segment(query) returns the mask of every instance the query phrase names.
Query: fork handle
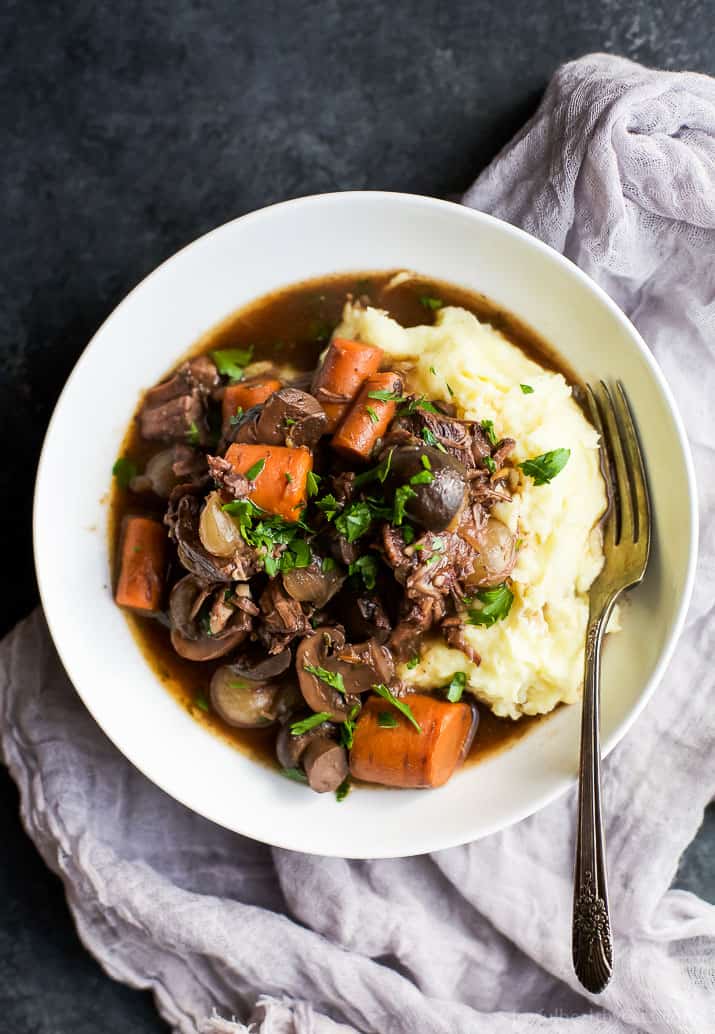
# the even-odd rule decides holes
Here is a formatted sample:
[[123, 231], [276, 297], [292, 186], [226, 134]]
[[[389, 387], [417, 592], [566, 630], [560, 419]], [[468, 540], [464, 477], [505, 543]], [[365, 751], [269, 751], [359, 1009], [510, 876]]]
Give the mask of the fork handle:
[[599, 710], [600, 698], [600, 659], [603, 634], [615, 600], [615, 596], [596, 607], [591, 603], [586, 641], [584, 683], [582, 712], [577, 837], [575, 866], [572, 932], [572, 956], [575, 973], [583, 986], [594, 995], [603, 991], [610, 979], [612, 971], [612, 941], [607, 892], [604, 839], [601, 811]]

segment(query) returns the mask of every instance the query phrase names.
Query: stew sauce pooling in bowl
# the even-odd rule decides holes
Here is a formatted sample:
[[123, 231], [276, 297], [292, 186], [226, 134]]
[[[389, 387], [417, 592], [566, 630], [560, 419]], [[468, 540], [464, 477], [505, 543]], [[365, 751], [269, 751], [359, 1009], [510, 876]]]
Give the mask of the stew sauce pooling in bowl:
[[464, 693], [467, 675], [457, 670], [445, 684], [410, 693], [405, 682], [435, 640], [463, 653], [466, 669], [481, 662], [465, 631], [468, 625], [487, 627], [507, 617], [514, 597], [509, 584], [520, 544], [517, 535], [492, 511], [509, 499], [524, 478], [555, 477], [569, 459], [567, 448], [532, 458], [532, 466], [514, 461], [515, 440], [498, 436], [492, 421], [461, 418], [450, 388], [432, 398], [412, 390], [413, 361], [393, 358], [375, 343], [333, 335], [348, 297], [358, 306], [377, 306], [406, 327], [430, 323], [445, 305], [461, 306], [489, 322], [546, 369], [556, 366], [536, 337], [478, 295], [402, 274], [332, 277], [295, 286], [253, 303], [211, 334], [168, 379], [146, 392], [115, 469], [114, 530], [117, 602], [129, 610], [141, 642], [167, 684], [204, 720], [226, 730], [258, 757], [273, 754], [287, 774], [321, 792], [345, 793], [350, 777], [391, 786], [428, 787], [444, 784], [476, 742], [478, 754], [525, 731], [532, 719], [497, 719]]

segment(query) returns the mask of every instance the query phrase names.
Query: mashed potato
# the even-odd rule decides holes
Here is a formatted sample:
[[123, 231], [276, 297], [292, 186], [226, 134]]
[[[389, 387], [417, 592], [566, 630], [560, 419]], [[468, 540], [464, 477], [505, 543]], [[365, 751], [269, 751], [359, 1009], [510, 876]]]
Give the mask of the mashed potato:
[[[516, 717], [549, 712], [559, 703], [576, 701], [582, 684], [584, 643], [588, 608], [587, 592], [603, 563], [601, 536], [596, 524], [606, 505], [605, 486], [599, 470], [598, 435], [585, 418], [562, 375], [543, 369], [499, 332], [464, 309], [448, 306], [437, 313], [435, 325], [404, 328], [379, 310], [348, 304], [336, 334], [373, 343], [398, 360], [415, 360], [409, 388], [434, 399], [452, 398], [463, 418], [493, 421], [497, 436], [515, 438], [514, 459], [517, 463], [562, 446], [572, 451], [567, 465], [550, 484], [537, 486], [524, 475], [510, 503], [497, 503], [492, 512], [517, 535], [518, 557], [512, 576], [513, 605], [507, 618], [490, 627], [469, 626], [464, 634], [482, 658], [479, 667], [441, 641], [428, 644], [416, 669], [400, 671], [405, 683], [419, 689], [445, 685], [456, 671], [466, 672], [468, 689], [500, 716]], [[519, 385], [528, 384], [534, 391], [525, 395]]]

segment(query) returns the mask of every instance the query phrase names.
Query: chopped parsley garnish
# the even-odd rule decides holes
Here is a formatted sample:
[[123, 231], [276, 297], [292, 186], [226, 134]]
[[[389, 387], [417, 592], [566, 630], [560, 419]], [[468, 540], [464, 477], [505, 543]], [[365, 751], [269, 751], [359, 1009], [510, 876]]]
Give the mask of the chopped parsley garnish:
[[243, 407], [238, 406], [234, 415], [230, 417], [230, 424], [233, 426], [237, 425], [240, 421], [243, 414]]
[[376, 557], [372, 554], [368, 553], [361, 556], [353, 563], [349, 564], [349, 575], [359, 574], [361, 576], [366, 589], [371, 590], [375, 588], [378, 569], [378, 562]]
[[492, 474], [496, 472], [496, 464], [491, 456], [484, 456], [483, 461], [484, 465], [488, 471]]
[[519, 466], [525, 474], [532, 478], [536, 486], [547, 484], [565, 467], [570, 456], [570, 449], [559, 448], [520, 463]]
[[335, 527], [351, 543], [355, 541], [368, 531], [372, 522], [372, 513], [370, 505], [365, 501], [351, 503], [335, 520]]
[[320, 680], [338, 692], [344, 695], [345, 691], [343, 676], [338, 672], [331, 672], [323, 667], [305, 663], [303, 667], [306, 672], [313, 675]]
[[431, 374], [436, 375], [436, 371], [434, 366], [432, 364], [429, 368]]
[[115, 462], [112, 469], [112, 473], [121, 489], [127, 489], [131, 480], [137, 475], [137, 468], [134, 462], [126, 457], [120, 457]]
[[333, 570], [337, 569], [337, 564], [335, 560], [331, 557], [324, 557], [322, 561], [321, 567], [323, 574]]
[[285, 417], [283, 421], [285, 426], [288, 427], [294, 426], [296, 424], [296, 420], [294, 418], [286, 417]]
[[408, 524], [403, 524], [402, 529], [402, 533], [403, 539], [406, 545], [409, 545], [414, 542], [416, 535], [415, 531], [412, 525]]
[[194, 705], [205, 712], [209, 712], [210, 709], [208, 701], [203, 694], [198, 694], [194, 699]]
[[348, 796], [351, 788], [351, 783], [350, 778], [348, 775], [335, 792], [336, 801], [340, 803]]
[[510, 611], [514, 598], [513, 594], [506, 584], [502, 584], [493, 588], [480, 590], [476, 595], [476, 599], [482, 604], [481, 608], [469, 607], [468, 612], [469, 624], [490, 627], [498, 621], [506, 618]]
[[460, 701], [463, 692], [466, 685], [466, 673], [461, 671], [455, 673], [446, 688], [446, 699], [450, 702], [455, 703]]
[[309, 470], [307, 477], [307, 493], [309, 498], [314, 497], [319, 491], [320, 476]]
[[342, 722], [340, 730], [340, 737], [342, 745], [348, 750], [352, 749], [356, 724], [355, 720], [360, 711], [360, 705], [356, 703], [351, 710], [347, 718]]
[[368, 398], [383, 401], [394, 401], [400, 403], [405, 401], [405, 397], [398, 391], [392, 390], [373, 390], [368, 392]]
[[434, 480], [434, 476], [430, 471], [425, 469], [409, 478], [409, 484], [412, 485], [429, 484]]
[[498, 439], [494, 429], [494, 424], [492, 420], [482, 420], [480, 426], [485, 433], [491, 446], [496, 446], [498, 442]]
[[235, 679], [228, 682], [229, 688], [240, 689], [249, 689], [250, 683], [245, 679]]
[[294, 736], [298, 736], [316, 727], [326, 721], [329, 721], [332, 717], [331, 713], [327, 712], [319, 712], [311, 715], [303, 720], [295, 722], [290, 725], [290, 733]]
[[269, 514], [258, 507], [250, 499], [239, 499], [223, 505], [222, 509], [232, 517], [237, 525], [244, 541], [256, 548], [262, 556], [264, 568], [269, 577], [274, 577], [278, 572], [308, 566], [311, 561], [310, 549], [303, 534], [307, 529], [302, 521], [289, 522], [280, 517]]
[[185, 432], [185, 436], [189, 444], [194, 445], [198, 445], [200, 441], [200, 431], [195, 421], [192, 421], [189, 427]]
[[379, 423], [380, 419], [374, 407], [370, 406], [366, 406], [366, 411], [372, 423], [375, 424]]
[[404, 407], [400, 409], [398, 415], [411, 415], [415, 413], [418, 408], [428, 412], [439, 414], [439, 410], [428, 400], [423, 396], [417, 396], [408, 400]]
[[290, 780], [301, 783], [307, 783], [308, 781], [307, 776], [302, 769], [296, 767], [294, 768], [285, 768], [281, 769], [281, 774]]
[[265, 467], [266, 460], [262, 457], [245, 472], [245, 477], [250, 481], [255, 481]]
[[443, 301], [437, 297], [427, 296], [421, 296], [420, 299], [422, 306], [432, 311], [436, 311], [443, 307]]
[[377, 466], [366, 471], [356, 476], [353, 482], [354, 487], [358, 488], [375, 480], [384, 483], [389, 473], [391, 465], [394, 449], [391, 449], [387, 455]]
[[421, 435], [426, 444], [437, 449], [444, 454], [448, 451], [443, 444], [439, 442], [433, 432], [429, 428], [425, 427], [421, 430]]
[[410, 671], [419, 665], [420, 659], [419, 655], [414, 655], [406, 662], [406, 666]]
[[410, 707], [403, 701], [396, 698], [385, 684], [376, 684], [372, 686], [372, 690], [395, 707], [399, 711], [412, 723], [419, 733], [422, 733], [422, 729], [415, 717]]
[[233, 381], [240, 381], [243, 375], [243, 368], [250, 363], [253, 355], [253, 346], [244, 349], [238, 348], [219, 350], [210, 353], [219, 373], [228, 377]]
[[398, 722], [395, 716], [388, 711], [378, 712], [377, 719], [378, 725], [383, 728], [395, 728], [398, 726]]
[[409, 499], [415, 497], [416, 493], [413, 488], [408, 485], [405, 485], [398, 488], [395, 493], [392, 523], [397, 526], [401, 525], [405, 517], [405, 508]]
[[289, 483], [289, 484], [293, 482], [293, 476], [287, 471], [286, 471], [284, 476], [287, 483]]
[[530, 385], [521, 383], [520, 386], [522, 393], [526, 395], [531, 394], [535, 391]]
[[332, 520], [335, 516], [339, 509], [340, 505], [334, 495], [330, 493], [315, 502], [315, 506], [322, 512], [328, 521]]
[[454, 392], [454, 391], [449, 383], [450, 382], [445, 382], [450, 397], [453, 397], [455, 393]]

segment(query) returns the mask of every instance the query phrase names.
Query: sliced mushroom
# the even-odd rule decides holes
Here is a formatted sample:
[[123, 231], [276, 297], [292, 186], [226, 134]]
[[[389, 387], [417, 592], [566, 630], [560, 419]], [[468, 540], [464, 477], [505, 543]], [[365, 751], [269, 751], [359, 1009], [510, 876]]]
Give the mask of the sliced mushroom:
[[204, 605], [216, 593], [223, 595], [225, 591], [223, 586], [208, 585], [192, 575], [187, 575], [174, 586], [170, 596], [171, 642], [176, 652], [183, 657], [196, 662], [215, 659], [224, 655], [237, 646], [246, 638], [251, 626], [250, 616], [238, 608], [217, 635], [211, 635], [208, 629], [208, 620], [204, 625], [199, 619], [199, 613]]
[[291, 650], [287, 647], [282, 652], [267, 656], [262, 652], [255, 650], [246, 652], [234, 659], [231, 667], [238, 677], [255, 682], [260, 682], [277, 678], [288, 670], [291, 664], [292, 658]]
[[302, 763], [311, 789], [318, 793], [332, 792], [337, 790], [348, 774], [348, 764], [346, 750], [342, 745], [334, 741], [322, 738], [317, 738], [310, 743], [304, 753]]
[[303, 755], [309, 744], [317, 739], [334, 741], [335, 731], [333, 726], [326, 721], [304, 733], [293, 735], [288, 724], [283, 725], [276, 740], [276, 752], [278, 760], [282, 767], [290, 769], [300, 767]]
[[[334, 721], [342, 722], [348, 717], [352, 708], [359, 703], [359, 693], [370, 687], [353, 688], [356, 684], [351, 666], [337, 659], [336, 654], [345, 647], [345, 637], [341, 628], [323, 627], [316, 630], [314, 634], [303, 639], [298, 647], [296, 655], [296, 667], [301, 691], [308, 706], [315, 712], [327, 712]], [[345, 689], [344, 694], [316, 675], [311, 673], [310, 668], [322, 668], [333, 674], [342, 676]]]
[[410, 519], [427, 530], [438, 532], [446, 530], [458, 516], [464, 506], [467, 490], [467, 472], [463, 464], [449, 453], [443, 453], [434, 447], [409, 445], [395, 448], [392, 454], [389, 483], [393, 493], [401, 486], [409, 486], [414, 494], [406, 500], [405, 511]]
[[302, 602], [312, 603], [318, 608], [324, 607], [327, 603], [340, 589], [347, 575], [336, 567], [324, 572], [321, 558], [314, 557], [310, 565], [302, 568], [293, 568], [283, 573], [282, 577], [284, 588], [293, 599]]
[[495, 517], [490, 516], [479, 530], [473, 534], [466, 533], [463, 537], [475, 548], [476, 554], [473, 570], [465, 582], [468, 587], [488, 587], [500, 584], [512, 573], [516, 560], [515, 537], [504, 524]]
[[312, 395], [293, 387], [284, 387], [277, 391], [261, 406], [255, 425], [257, 441], [265, 444], [314, 447], [326, 431], [327, 416], [317, 400]]

